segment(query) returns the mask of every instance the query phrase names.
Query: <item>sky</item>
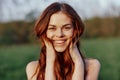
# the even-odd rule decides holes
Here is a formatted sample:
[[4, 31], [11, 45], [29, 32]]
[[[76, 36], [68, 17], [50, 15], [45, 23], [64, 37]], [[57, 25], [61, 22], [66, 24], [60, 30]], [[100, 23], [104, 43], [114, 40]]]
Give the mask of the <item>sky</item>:
[[[27, 16], [31, 11], [34, 12], [35, 16], [35, 17], [40, 15], [40, 11], [41, 12], [50, 4], [54, 2], [59, 1], [65, 2], [71, 5], [78, 13], [83, 19], [88, 18], [90, 18], [96, 16], [106, 16], [106, 14], [111, 15], [120, 15], [120, 11], [119, 7], [120, 7], [120, 0], [0, 0], [0, 21], [4, 21], [17, 20], [22, 20], [26, 18], [26, 14]], [[118, 9], [119, 9], [118, 11], [117, 9]]]

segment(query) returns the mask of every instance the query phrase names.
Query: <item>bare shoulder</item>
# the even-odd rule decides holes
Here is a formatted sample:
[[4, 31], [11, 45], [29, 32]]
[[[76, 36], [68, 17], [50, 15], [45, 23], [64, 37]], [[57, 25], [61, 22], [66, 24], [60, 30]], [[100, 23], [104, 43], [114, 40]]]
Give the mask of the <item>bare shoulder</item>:
[[[38, 61], [31, 61], [33, 62], [29, 62], [26, 67], [26, 72], [28, 80], [34, 75], [37, 69], [38, 63]], [[33, 80], [34, 80], [34, 79], [33, 78]]]
[[99, 60], [98, 59], [94, 59], [88, 58], [90, 59], [85, 59], [86, 64], [86, 68], [87, 67], [93, 68], [91, 67], [96, 68], [94, 67], [99, 68], [100, 68], [101, 65]]
[[87, 73], [86, 80], [98, 80], [98, 79], [100, 68], [101, 65], [99, 60], [97, 59], [85, 59], [86, 65], [86, 69]]

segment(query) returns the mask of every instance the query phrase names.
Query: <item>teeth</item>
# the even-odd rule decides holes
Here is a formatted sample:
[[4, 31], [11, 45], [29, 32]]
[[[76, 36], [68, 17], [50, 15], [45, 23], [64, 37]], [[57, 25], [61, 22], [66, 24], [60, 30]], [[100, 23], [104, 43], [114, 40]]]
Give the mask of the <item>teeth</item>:
[[60, 44], [66, 42], [64, 41], [56, 41], [54, 42]]

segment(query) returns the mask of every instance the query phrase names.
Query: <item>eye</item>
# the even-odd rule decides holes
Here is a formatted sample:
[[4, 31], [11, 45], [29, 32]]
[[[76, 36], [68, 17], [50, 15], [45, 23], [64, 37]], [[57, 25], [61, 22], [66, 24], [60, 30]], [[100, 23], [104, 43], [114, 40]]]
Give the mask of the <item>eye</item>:
[[65, 29], [71, 29], [71, 27], [65, 27]]
[[66, 26], [62, 29], [67, 30], [71, 30], [73, 28], [70, 26]]
[[56, 28], [54, 27], [48, 27], [48, 30], [56, 30]]

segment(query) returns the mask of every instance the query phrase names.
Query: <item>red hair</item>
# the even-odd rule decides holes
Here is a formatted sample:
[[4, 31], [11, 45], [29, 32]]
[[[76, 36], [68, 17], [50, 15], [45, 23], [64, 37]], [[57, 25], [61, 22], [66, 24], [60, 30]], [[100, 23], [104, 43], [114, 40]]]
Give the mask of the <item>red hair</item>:
[[[36, 35], [41, 41], [42, 45], [40, 55], [38, 69], [36, 70], [39, 70], [37, 76], [37, 80], [43, 80], [45, 79], [45, 75], [46, 59], [46, 49], [45, 45], [43, 41], [43, 39], [47, 39], [46, 34], [47, 29], [48, 25], [51, 15], [60, 11], [61, 11], [67, 15], [72, 21], [72, 22], [74, 29], [74, 34], [72, 40], [73, 44], [77, 44], [78, 49], [79, 47], [79, 39], [82, 34], [83, 34], [84, 28], [84, 24], [83, 24], [81, 19], [80, 18], [80, 17], [73, 8], [69, 5], [65, 3], [60, 3], [56, 2], [52, 4], [46, 8], [38, 19], [35, 25], [35, 29]], [[54, 73], [57, 80], [70, 80], [72, 79], [72, 75], [74, 71], [74, 65], [73, 60], [72, 60], [70, 55], [69, 52], [68, 47], [63, 54], [56, 54], [56, 58], [54, 64], [55, 65], [57, 66], [55, 67], [54, 68]], [[81, 53], [79, 48], [80, 55], [82, 56], [82, 58], [84, 63], [85, 63], [83, 55]]]

